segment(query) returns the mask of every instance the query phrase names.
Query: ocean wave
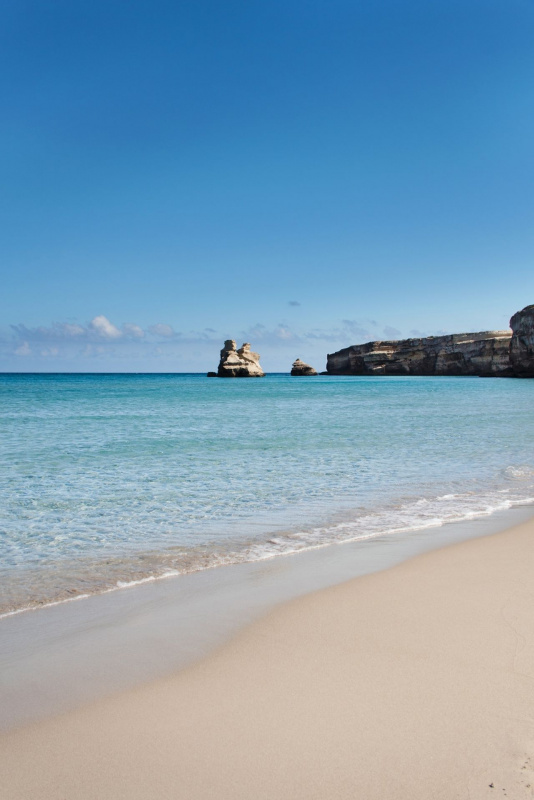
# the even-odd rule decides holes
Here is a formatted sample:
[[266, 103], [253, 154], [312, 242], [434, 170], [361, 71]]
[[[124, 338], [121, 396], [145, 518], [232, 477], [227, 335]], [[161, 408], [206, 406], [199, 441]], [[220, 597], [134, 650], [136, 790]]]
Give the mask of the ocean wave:
[[516, 489], [496, 484], [485, 490], [462, 492], [435, 493], [428, 496], [405, 498], [374, 509], [357, 508], [335, 513], [327, 524], [311, 526], [295, 526], [257, 539], [228, 542], [224, 548], [219, 545], [185, 548], [173, 548], [159, 552], [144, 552], [132, 557], [87, 561], [71, 571], [68, 587], [58, 588], [64, 576], [61, 572], [50, 575], [48, 581], [41, 575], [40, 590], [34, 594], [28, 593], [28, 582], [24, 587], [14, 585], [11, 597], [0, 611], [0, 618], [31, 609], [85, 598], [95, 594], [122, 590], [147, 583], [226, 565], [270, 559], [334, 545], [410, 532], [429, 530], [449, 524], [472, 520], [522, 505], [534, 505], [534, 481], [526, 482], [534, 476], [534, 471], [521, 465], [507, 467], [502, 474], [522, 482]]

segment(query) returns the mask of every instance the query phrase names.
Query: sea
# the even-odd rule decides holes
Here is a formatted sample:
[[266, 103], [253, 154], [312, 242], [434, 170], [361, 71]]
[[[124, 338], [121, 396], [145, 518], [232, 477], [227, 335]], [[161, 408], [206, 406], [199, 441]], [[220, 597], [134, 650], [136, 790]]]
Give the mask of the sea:
[[444, 525], [534, 503], [534, 381], [462, 377], [302, 376], [272, 374], [260, 379], [215, 379], [196, 374], [1, 374], [0, 379], [0, 615], [229, 564], [268, 559], [357, 540], [427, 529], [428, 536]]

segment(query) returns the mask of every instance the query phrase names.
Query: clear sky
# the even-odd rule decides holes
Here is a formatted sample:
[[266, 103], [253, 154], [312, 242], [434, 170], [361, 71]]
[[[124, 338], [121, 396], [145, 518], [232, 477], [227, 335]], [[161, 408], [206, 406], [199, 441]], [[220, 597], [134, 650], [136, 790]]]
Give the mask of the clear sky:
[[0, 369], [62, 371], [202, 371], [215, 368], [224, 338], [250, 341], [267, 371], [287, 371], [297, 355], [323, 370], [327, 353], [356, 342], [429, 333], [506, 328], [511, 313], [534, 301], [534, 0], [73, 0], [4, 0], [0, 12], [0, 88], [1, 216]]

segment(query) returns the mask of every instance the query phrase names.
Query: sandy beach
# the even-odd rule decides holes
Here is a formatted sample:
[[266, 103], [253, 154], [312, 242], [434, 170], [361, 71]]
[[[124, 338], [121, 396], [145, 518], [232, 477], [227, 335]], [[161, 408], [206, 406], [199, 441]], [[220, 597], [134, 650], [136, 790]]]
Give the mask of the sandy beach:
[[534, 593], [531, 586], [534, 557], [534, 520], [507, 531], [424, 554], [391, 569], [308, 595], [279, 607], [240, 633], [205, 660], [171, 677], [6, 734], [0, 740], [0, 796], [11, 799], [168, 798], [398, 798], [404, 800], [436, 798], [525, 798], [534, 796]]

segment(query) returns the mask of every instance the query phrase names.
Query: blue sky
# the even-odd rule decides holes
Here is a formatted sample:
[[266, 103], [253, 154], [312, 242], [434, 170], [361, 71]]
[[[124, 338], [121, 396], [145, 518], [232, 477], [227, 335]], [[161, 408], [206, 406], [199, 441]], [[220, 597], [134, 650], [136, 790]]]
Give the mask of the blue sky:
[[511, 313], [534, 301], [534, 163], [534, 3], [529, 0], [306, 0], [146, 1], [5, 0], [0, 11], [1, 165], [0, 246], [0, 370], [93, 371], [202, 371], [215, 368], [224, 338], [252, 341], [267, 371], [287, 371], [297, 355], [323, 369], [328, 351], [370, 339], [506, 327]]

